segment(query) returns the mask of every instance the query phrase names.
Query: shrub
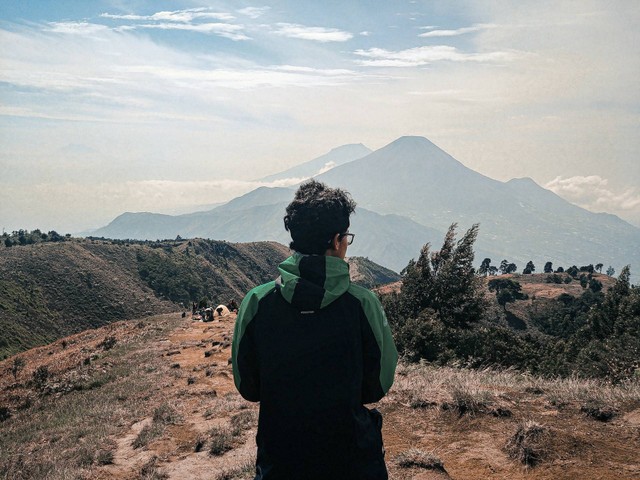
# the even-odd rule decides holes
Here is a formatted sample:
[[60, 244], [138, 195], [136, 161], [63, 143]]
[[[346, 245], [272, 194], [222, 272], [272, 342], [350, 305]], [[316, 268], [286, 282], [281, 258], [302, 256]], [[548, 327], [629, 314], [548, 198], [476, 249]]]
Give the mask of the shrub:
[[11, 417], [11, 412], [9, 408], [7, 407], [0, 407], [0, 422], [3, 422], [7, 420]]
[[33, 373], [32, 376], [32, 380], [35, 388], [39, 391], [43, 391], [47, 384], [48, 379], [50, 378], [50, 374], [47, 366], [42, 366], [38, 367]]
[[95, 462], [99, 465], [110, 465], [114, 463], [114, 454], [113, 450], [109, 449], [99, 449], [95, 456]]
[[158, 460], [158, 456], [153, 456], [150, 460], [143, 465], [140, 470], [140, 480], [164, 480], [170, 477], [169, 475], [158, 470], [158, 465], [157, 467]]
[[152, 441], [157, 438], [161, 436], [164, 430], [164, 426], [153, 422], [151, 424], [145, 425], [133, 441], [131, 445], [135, 449], [145, 447]]
[[98, 344], [98, 348], [99, 347], [106, 351], [111, 349], [116, 345], [117, 341], [117, 339], [113, 336], [108, 336], [110, 337], [106, 337], [103, 341]]
[[232, 449], [234, 437], [229, 429], [221, 427], [213, 427], [209, 432], [209, 442], [210, 440], [209, 454], [213, 456], [219, 456]]
[[241, 435], [244, 431], [248, 430], [256, 426], [257, 420], [257, 416], [255, 411], [249, 410], [245, 410], [233, 416], [230, 421], [231, 425], [231, 431], [233, 436], [237, 436]]
[[532, 467], [538, 464], [544, 458], [548, 451], [548, 441], [549, 433], [546, 428], [534, 421], [528, 420], [519, 424], [517, 429], [513, 436], [509, 438], [505, 446], [506, 451], [511, 458], [520, 462], [527, 466]]

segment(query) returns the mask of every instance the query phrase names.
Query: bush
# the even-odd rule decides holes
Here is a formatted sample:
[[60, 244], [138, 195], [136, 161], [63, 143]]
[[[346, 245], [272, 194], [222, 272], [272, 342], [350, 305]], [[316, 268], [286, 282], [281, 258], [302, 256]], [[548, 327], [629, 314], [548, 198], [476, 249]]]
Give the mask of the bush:
[[234, 437], [229, 429], [220, 427], [213, 427], [209, 432], [209, 439], [210, 445], [209, 450], [209, 454], [213, 456], [218, 456], [223, 454], [233, 448]]
[[519, 424], [517, 430], [514, 434], [507, 442], [505, 448], [508, 454], [511, 458], [520, 462], [527, 466], [532, 467], [537, 465], [547, 455], [549, 448], [548, 442], [549, 434], [548, 430], [541, 425], [533, 421], [528, 420]]

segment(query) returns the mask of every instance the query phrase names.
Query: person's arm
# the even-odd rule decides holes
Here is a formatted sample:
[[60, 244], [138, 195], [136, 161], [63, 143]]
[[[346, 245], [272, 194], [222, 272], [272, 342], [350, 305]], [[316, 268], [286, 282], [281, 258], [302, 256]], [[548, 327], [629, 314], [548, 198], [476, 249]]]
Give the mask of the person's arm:
[[363, 370], [362, 403], [371, 403], [379, 401], [389, 390], [393, 383], [398, 356], [389, 325], [379, 300], [372, 292], [362, 289], [356, 294], [360, 299], [365, 318], [362, 324], [363, 358]]
[[254, 319], [258, 309], [258, 297], [252, 289], [247, 295], [243, 301], [239, 309], [235, 325], [232, 346], [232, 361], [234, 380], [235, 385], [241, 396], [247, 400], [256, 402], [260, 400], [260, 383], [258, 359], [254, 335], [253, 336], [254, 326]]

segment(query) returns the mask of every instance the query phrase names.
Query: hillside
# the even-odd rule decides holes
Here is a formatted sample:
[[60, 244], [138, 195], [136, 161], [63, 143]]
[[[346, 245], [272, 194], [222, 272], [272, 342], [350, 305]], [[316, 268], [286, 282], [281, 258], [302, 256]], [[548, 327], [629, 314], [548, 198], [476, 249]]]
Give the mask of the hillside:
[[99, 327], [117, 320], [140, 317], [190, 307], [191, 302], [205, 298], [214, 304], [226, 303], [232, 298], [240, 299], [249, 288], [272, 279], [276, 273], [277, 264], [289, 255], [288, 248], [274, 242], [239, 244], [201, 240], [144, 244], [75, 239], [71, 241], [39, 244], [0, 249], [0, 358], [90, 328]]
[[[190, 310], [192, 302], [204, 300], [210, 305], [227, 304], [233, 298], [239, 303], [247, 291], [254, 286], [271, 280], [277, 276], [277, 265], [291, 253], [284, 245], [273, 242], [237, 243], [219, 242], [201, 239], [157, 242], [120, 242], [74, 239], [70, 241], [0, 248], [0, 358], [90, 328], [100, 327], [114, 321], [183, 309]], [[397, 280], [397, 274], [365, 258], [353, 257], [350, 261], [353, 281], [366, 287]]]
[[[137, 320], [119, 322], [83, 333], [19, 354], [23, 366], [13, 375], [14, 358], [0, 362], [0, 478], [23, 479], [162, 479], [206, 478], [217, 479], [252, 479], [258, 406], [242, 400], [233, 387], [231, 367], [228, 363], [234, 314], [204, 324], [174, 313]], [[511, 371], [472, 370], [400, 364], [390, 393], [377, 406], [384, 415], [383, 434], [391, 480], [416, 479], [504, 480], [597, 478], [603, 480], [640, 478], [638, 455], [640, 448], [640, 385], [637, 381], [615, 387], [603, 382], [573, 379], [547, 380]]]
[[365, 257], [348, 257], [348, 261], [350, 269], [350, 277], [353, 282], [370, 289], [379, 285], [388, 284], [400, 280], [400, 275], [371, 261]]

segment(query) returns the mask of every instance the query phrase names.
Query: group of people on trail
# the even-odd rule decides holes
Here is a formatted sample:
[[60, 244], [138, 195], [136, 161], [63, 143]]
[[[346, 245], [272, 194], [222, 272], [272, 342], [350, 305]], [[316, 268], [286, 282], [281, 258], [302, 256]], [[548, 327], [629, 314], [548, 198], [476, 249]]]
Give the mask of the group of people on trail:
[[260, 403], [257, 437], [257, 454], [255, 480], [379, 480], [388, 478], [382, 438], [382, 417], [379, 411], [364, 406], [381, 400], [392, 385], [398, 355], [384, 311], [375, 294], [351, 283], [345, 255], [355, 236], [349, 232], [350, 216], [355, 210], [355, 203], [347, 192], [311, 180], [301, 185], [286, 210], [284, 225], [292, 239], [290, 246], [294, 253], [279, 265], [279, 275], [274, 281], [252, 288], [241, 303], [235, 325], [232, 347], [232, 363], [235, 386], [245, 399]]
[[235, 299], [231, 299], [227, 305], [220, 305], [214, 309], [215, 308], [210, 307], [198, 308], [198, 304], [194, 302], [192, 304], [192, 317], [199, 316], [202, 321], [206, 322], [213, 321], [216, 314], [219, 316], [222, 316], [229, 312], [238, 312], [238, 307], [237, 303]]

